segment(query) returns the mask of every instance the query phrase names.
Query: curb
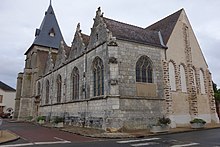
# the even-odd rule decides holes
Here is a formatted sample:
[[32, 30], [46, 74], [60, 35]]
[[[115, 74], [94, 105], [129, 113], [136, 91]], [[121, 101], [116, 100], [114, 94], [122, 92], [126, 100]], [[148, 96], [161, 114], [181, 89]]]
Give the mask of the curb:
[[124, 136], [116, 136], [112, 137], [108, 136], [98, 136], [86, 134], [77, 133], [66, 130], [60, 129], [62, 131], [77, 135], [79, 135], [85, 137], [96, 138], [111, 139], [118, 139], [129, 138], [133, 138], [137, 137], [133, 135], [128, 136], [130, 135]]
[[206, 130], [219, 129], [220, 127], [219, 125], [219, 127], [205, 128], [196, 129], [186, 130], [174, 132], [158, 133], [153, 134], [149, 134], [144, 137], [149, 136], [154, 136], [165, 135], [174, 134], [185, 133], [189, 132], [202, 131]]
[[[150, 134], [152, 133], [144, 135], [138, 134], [138, 135], [118, 136], [111, 137], [109, 136], [98, 136], [85, 134], [75, 133], [67, 130], [59, 129], [59, 130], [70, 133], [86, 137], [96, 138], [111, 139], [117, 139], [132, 138], [140, 138], [152, 136], [166, 135], [173, 134], [184, 133], [198, 131], [210, 130], [215, 129], [219, 129], [220, 127], [219, 125], [219, 127], [207, 128], [195, 129], [180, 131], [174, 132], [158, 133], [152, 134], [154, 133]], [[127, 134], [129, 134], [128, 132]]]

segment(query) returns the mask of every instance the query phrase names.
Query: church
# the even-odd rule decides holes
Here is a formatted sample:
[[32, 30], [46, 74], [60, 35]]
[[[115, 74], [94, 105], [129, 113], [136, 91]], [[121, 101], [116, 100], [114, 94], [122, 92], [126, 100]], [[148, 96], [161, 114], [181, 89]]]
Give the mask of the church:
[[64, 40], [52, 6], [50, 3], [39, 29], [36, 29], [34, 41], [25, 53], [26, 58], [24, 71], [18, 74], [14, 117], [21, 121], [31, 117], [45, 116], [48, 120], [56, 116], [62, 117], [72, 125], [80, 125], [83, 121], [83, 126], [103, 129], [110, 128], [116, 128], [143, 129], [156, 122], [157, 119], [164, 116], [171, 118], [171, 127], [186, 126], [194, 118], [202, 118], [208, 123], [218, 123], [219, 119], [216, 112], [215, 101], [213, 95], [212, 81], [211, 74], [202, 52], [184, 9], [182, 9], [144, 28], [129, 24], [105, 17], [98, 7], [90, 35], [83, 34], [80, 28], [80, 24], [77, 25], [74, 37], [70, 47]]

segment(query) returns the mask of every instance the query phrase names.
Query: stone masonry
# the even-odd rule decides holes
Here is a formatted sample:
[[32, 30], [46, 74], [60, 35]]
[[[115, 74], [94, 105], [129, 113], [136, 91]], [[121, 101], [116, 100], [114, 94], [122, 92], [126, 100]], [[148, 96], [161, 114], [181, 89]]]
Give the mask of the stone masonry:
[[[80, 28], [80, 24], [77, 25], [74, 37], [70, 47], [64, 41], [58, 25], [51, 5], [50, 5], [45, 16], [44, 20], [47, 25], [40, 28], [36, 30], [36, 37], [34, 42], [25, 54], [26, 56], [26, 62], [24, 73], [19, 73], [17, 80], [16, 110], [15, 115], [18, 119], [26, 119], [30, 116], [36, 118], [39, 116], [45, 116], [48, 122], [56, 117], [62, 117], [67, 124], [85, 127], [90, 127], [102, 129], [113, 128], [141, 129], [148, 128], [157, 122], [158, 118], [165, 116], [171, 119], [171, 127], [184, 125], [188, 125], [190, 120], [196, 117], [200, 117], [204, 119], [209, 123], [214, 123], [218, 122], [213, 94], [211, 75], [206, 64], [190, 25], [183, 9], [182, 9], [146, 28], [143, 28], [117, 21], [104, 17], [99, 7], [96, 13], [90, 35], [83, 34]], [[176, 86], [173, 91], [171, 88], [172, 84], [170, 79], [169, 66], [171, 61], [175, 69], [173, 78]], [[185, 79], [187, 91], [182, 91], [183, 87], [182, 79]], [[139, 72], [138, 59], [146, 59], [141, 62], [141, 69]], [[42, 36], [41, 32], [43, 28], [49, 32], [45, 32], [46, 36]], [[180, 64], [184, 68], [184, 75], [180, 73]], [[48, 42], [44, 42], [48, 39], [57, 40], [51, 44]], [[46, 21], [49, 16], [54, 22]], [[201, 66], [196, 64], [197, 59], [201, 62]], [[141, 81], [137, 81], [140, 77]]]

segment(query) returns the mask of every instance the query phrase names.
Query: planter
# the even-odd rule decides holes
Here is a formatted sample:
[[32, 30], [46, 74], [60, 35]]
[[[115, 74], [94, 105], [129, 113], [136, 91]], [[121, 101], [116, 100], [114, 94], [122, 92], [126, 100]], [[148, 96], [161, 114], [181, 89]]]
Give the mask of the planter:
[[159, 133], [168, 132], [170, 128], [168, 125], [163, 126], [157, 125], [159, 126], [152, 126], [150, 130], [150, 132], [155, 133]]
[[206, 123], [191, 123], [191, 128], [197, 129], [202, 128], [204, 128], [205, 124]]
[[194, 119], [190, 121], [191, 127], [192, 128], [196, 129], [203, 128], [204, 128], [204, 127], [206, 123], [206, 121], [200, 118], [194, 118]]

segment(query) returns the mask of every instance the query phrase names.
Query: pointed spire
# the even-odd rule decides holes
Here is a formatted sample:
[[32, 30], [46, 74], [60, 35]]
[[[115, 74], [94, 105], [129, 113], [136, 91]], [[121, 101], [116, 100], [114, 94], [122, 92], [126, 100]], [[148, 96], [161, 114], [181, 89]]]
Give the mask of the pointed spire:
[[[47, 47], [51, 48], [50, 47], [54, 49], [58, 49], [60, 45], [60, 41], [63, 40], [63, 37], [57, 21], [52, 5], [52, 0], [49, 0], [50, 4], [46, 12], [42, 22], [39, 29], [37, 29], [35, 35], [35, 39], [32, 45], [38, 45]], [[29, 48], [26, 53], [25, 53], [26, 55], [29, 51]]]
[[101, 7], [98, 7], [97, 12], [96, 10], [96, 15], [99, 16], [101, 16]]
[[78, 23], [77, 26], [76, 30], [77, 32], [81, 32], [80, 27], [80, 23]]

